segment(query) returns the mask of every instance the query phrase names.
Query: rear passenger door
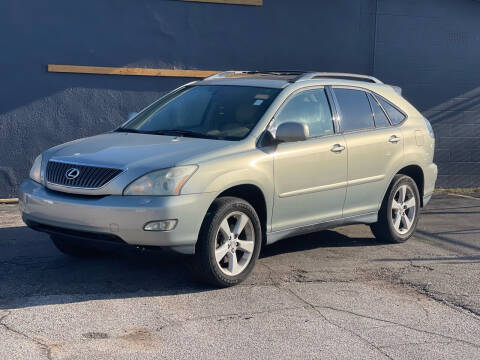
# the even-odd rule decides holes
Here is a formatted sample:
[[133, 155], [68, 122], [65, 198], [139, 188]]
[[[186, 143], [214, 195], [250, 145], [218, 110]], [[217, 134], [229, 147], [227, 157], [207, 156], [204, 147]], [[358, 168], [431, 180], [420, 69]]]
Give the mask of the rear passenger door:
[[341, 119], [340, 124], [348, 149], [348, 165], [347, 190], [343, 214], [346, 217], [376, 212], [379, 208], [391, 175], [403, 158], [403, 142], [400, 128], [392, 126], [387, 116], [372, 94], [359, 88], [334, 87], [334, 92]]

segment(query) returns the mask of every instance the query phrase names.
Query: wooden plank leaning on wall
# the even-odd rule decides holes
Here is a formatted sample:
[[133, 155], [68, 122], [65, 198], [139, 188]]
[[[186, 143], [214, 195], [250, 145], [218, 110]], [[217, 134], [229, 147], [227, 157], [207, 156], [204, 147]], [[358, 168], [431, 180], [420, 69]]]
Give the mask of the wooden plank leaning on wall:
[[192, 2], [196, 2], [215, 3], [226, 4], [241, 5], [262, 6], [263, 4], [263, 0], [184, 0], [182, 1]]
[[67, 65], [48, 64], [48, 72], [76, 73], [91, 74], [120, 75], [148, 76], [171, 77], [180, 77], [203, 78], [210, 76], [219, 72], [220, 71], [202, 70], [169, 69], [147, 68], [121, 67], [109, 67], [89, 66]]

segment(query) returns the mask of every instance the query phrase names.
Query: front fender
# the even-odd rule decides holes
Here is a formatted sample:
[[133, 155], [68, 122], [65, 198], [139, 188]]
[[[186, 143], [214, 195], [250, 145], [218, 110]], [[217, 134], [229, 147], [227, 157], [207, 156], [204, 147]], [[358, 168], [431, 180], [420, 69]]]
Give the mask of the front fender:
[[270, 227], [272, 209], [273, 209], [274, 184], [273, 177], [273, 159], [271, 154], [256, 149], [253, 151], [245, 152], [235, 156], [200, 164], [198, 170], [187, 183], [182, 191], [182, 194], [207, 192], [219, 194], [233, 187], [241, 185], [253, 185], [260, 189], [264, 196], [266, 202], [267, 216], [267, 227]]

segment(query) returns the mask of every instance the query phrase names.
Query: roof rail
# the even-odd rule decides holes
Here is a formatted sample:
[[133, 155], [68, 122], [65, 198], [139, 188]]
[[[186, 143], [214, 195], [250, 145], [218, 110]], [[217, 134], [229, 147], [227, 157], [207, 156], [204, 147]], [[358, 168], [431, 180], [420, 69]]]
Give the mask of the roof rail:
[[308, 73], [307, 71], [295, 70], [276, 70], [256, 71], [258, 70], [252, 71], [241, 71], [231, 70], [229, 71], [223, 71], [205, 78], [204, 80], [209, 80], [214, 79], [225, 78], [244, 75], [245, 76], [257, 74], [275, 75], [284, 76], [293, 75], [297, 76], [297, 77]]
[[225, 71], [217, 73], [207, 77], [203, 79], [205, 80], [209, 79], [208, 80], [212, 79], [223, 78], [231, 77], [237, 75], [245, 75], [250, 73], [250, 71], [236, 71], [230, 70], [232, 71]]
[[361, 81], [366, 81], [379, 84], [383, 84], [383, 82], [376, 78], [372, 76], [358, 74], [348, 73], [323, 72], [322, 72], [310, 72], [298, 77], [295, 81], [299, 81], [315, 79], [322, 78], [341, 78], [354, 80]]
[[208, 80], [241, 76], [256, 75], [254, 74], [263, 75], [294, 76], [292, 79], [288, 80], [291, 84], [299, 81], [323, 78], [328, 78], [347, 79], [361, 81], [365, 81], [379, 84], [383, 84], [383, 82], [372, 76], [358, 74], [348, 73], [326, 72], [317, 72], [297, 70], [276, 70], [256, 71], [246, 70], [242, 71], [238, 70], [230, 70], [226, 71], [220, 72], [205, 78], [204, 80]]

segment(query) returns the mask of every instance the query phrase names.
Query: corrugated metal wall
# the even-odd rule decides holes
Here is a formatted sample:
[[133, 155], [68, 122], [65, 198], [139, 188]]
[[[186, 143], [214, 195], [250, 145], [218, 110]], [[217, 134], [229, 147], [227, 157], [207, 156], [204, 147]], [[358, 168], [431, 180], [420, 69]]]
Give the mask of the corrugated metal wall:
[[27, 174], [34, 157], [44, 149], [59, 143], [109, 130], [125, 120], [128, 112], [138, 110], [168, 90], [192, 79], [49, 73], [45, 71], [47, 63], [101, 66], [123, 66], [219, 70], [226, 69], [313, 69], [323, 71], [340, 71], [372, 74], [387, 82], [403, 86], [405, 97], [431, 117], [438, 139], [437, 160], [440, 166], [439, 186], [472, 186], [480, 183], [480, 146], [475, 140], [480, 130], [480, 60], [480, 3], [470, 0], [437, 0], [411, 1], [377, 0], [336, 1], [300, 0], [265, 0], [262, 7], [183, 2], [172, 0], [115, 1], [91, 0], [72, 2], [53, 0], [46, 2], [5, 0], [0, 6], [0, 197], [15, 197], [18, 184]]

